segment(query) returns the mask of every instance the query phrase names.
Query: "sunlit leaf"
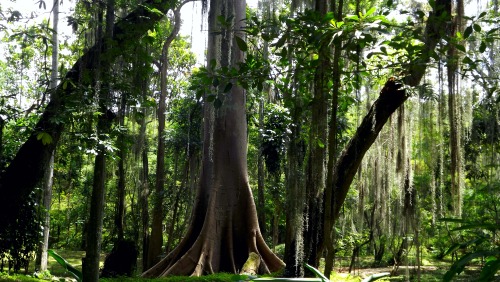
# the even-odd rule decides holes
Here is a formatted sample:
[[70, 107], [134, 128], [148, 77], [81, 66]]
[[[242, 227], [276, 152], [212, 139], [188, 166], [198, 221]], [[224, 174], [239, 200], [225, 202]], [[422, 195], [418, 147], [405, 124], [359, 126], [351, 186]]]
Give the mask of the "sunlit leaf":
[[43, 145], [47, 145], [52, 143], [53, 140], [51, 135], [45, 132], [39, 132], [37, 135], [37, 140], [41, 140]]
[[364, 16], [365, 17], [367, 17], [371, 15], [376, 11], [376, 7], [373, 7], [369, 9]]

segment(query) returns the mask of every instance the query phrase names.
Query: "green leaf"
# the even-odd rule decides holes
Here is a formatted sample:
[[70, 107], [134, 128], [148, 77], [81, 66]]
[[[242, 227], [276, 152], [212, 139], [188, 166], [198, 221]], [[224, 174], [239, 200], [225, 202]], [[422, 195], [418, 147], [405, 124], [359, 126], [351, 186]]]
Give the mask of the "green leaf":
[[486, 49], [486, 47], [487, 47], [485, 42], [483, 41], [482, 40], [479, 48], [479, 50], [482, 54]]
[[241, 51], [246, 52], [248, 49], [248, 47], [245, 41], [241, 38], [237, 36], [235, 36], [235, 39], [238, 46]]
[[466, 39], [472, 34], [473, 30], [472, 26], [469, 26], [465, 29], [463, 37]]
[[306, 263], [305, 266], [308, 269], [312, 272], [324, 282], [329, 282], [329, 279], [325, 276], [317, 269], [310, 265]]
[[480, 32], [481, 31], [481, 27], [477, 24], [474, 24], [473, 27], [476, 32]]
[[369, 9], [364, 16], [365, 17], [367, 17], [371, 15], [376, 11], [376, 7], [373, 7]]
[[445, 274], [443, 278], [443, 281], [452, 281], [455, 275], [461, 273], [464, 269], [467, 264], [472, 260], [479, 257], [494, 255], [496, 253], [493, 251], [484, 250], [480, 250], [473, 253], [470, 253], [463, 256], [451, 266], [451, 267]]
[[351, 15], [346, 15], [345, 18], [346, 19], [357, 21], [359, 20], [359, 17], [355, 15], [349, 14]]
[[453, 243], [455, 244], [452, 244], [444, 254], [444, 256], [445, 256], [456, 251], [457, 250], [461, 247], [461, 244], [457, 243]]
[[212, 80], [212, 85], [213, 87], [217, 87], [220, 83], [219, 79], [216, 77]]
[[222, 15], [218, 15], [220, 16], [217, 16], [216, 20], [217, 18], [217, 20], [221, 25], [225, 26], [229, 23], [228, 22], [224, 16]]
[[228, 93], [232, 88], [233, 84], [231, 83], [227, 83], [223, 91], [224, 93]]
[[52, 143], [53, 139], [52, 139], [51, 135], [45, 132], [39, 132], [37, 135], [37, 140], [41, 140], [43, 145], [47, 145]]
[[54, 251], [52, 250], [47, 250], [48, 255], [49, 255], [52, 257], [62, 266], [73, 275], [78, 282], [79, 282], [83, 281], [83, 277], [82, 272], [77, 269], [70, 264], [63, 258]]
[[276, 43], [276, 44], [273, 45], [278, 48], [282, 47], [285, 43], [287, 39], [288, 36], [286, 34], [282, 36]]
[[211, 67], [209, 68], [213, 70], [214, 68], [215, 70], [216, 64], [217, 66], [217, 61], [215, 59], [211, 59], [209, 66]]
[[494, 256], [491, 256], [486, 259], [486, 262], [482, 269], [481, 273], [480, 274], [479, 281], [492, 281], [495, 275], [500, 269], [500, 259]]
[[462, 63], [467, 64], [474, 64], [474, 63], [470, 57], [466, 56], [465, 56], [462, 61]]
[[463, 52], [466, 52], [466, 50], [465, 46], [460, 44], [456, 44], [456, 49], [457, 49]]
[[324, 142], [321, 141], [323, 140], [317, 139], [317, 145], [321, 148], [325, 148], [325, 146]]

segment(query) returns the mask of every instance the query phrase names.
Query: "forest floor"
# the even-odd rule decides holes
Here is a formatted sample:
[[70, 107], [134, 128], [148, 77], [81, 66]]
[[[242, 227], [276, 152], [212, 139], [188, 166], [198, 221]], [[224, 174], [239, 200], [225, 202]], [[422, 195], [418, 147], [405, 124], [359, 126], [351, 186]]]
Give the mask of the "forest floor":
[[[366, 277], [379, 273], [386, 272], [395, 274], [377, 281], [442, 281], [443, 276], [449, 268], [452, 263], [448, 261], [424, 260], [424, 265], [419, 268], [414, 266], [401, 266], [395, 270], [392, 266], [384, 267], [368, 267], [366, 263], [360, 262], [361, 267], [356, 268], [349, 274], [349, 267], [345, 266], [334, 269], [335, 273], [331, 276], [331, 281], [342, 281], [357, 282]], [[45, 280], [34, 279], [33, 270], [34, 261], [30, 266], [27, 273], [30, 275], [8, 275], [6, 268], [0, 270], [0, 281], [45, 281], [49, 280], [56, 281], [75, 281], [67, 271], [51, 258], [49, 258], [48, 272]], [[84, 252], [78, 251], [58, 250], [57, 252], [76, 268], [81, 270], [81, 259], [84, 255]], [[479, 267], [471, 266], [473, 267], [467, 267], [465, 271], [458, 276], [454, 281], [476, 281], [479, 273]], [[231, 281], [231, 278], [215, 277], [214, 281]], [[125, 281], [141, 281], [141, 278], [132, 278]], [[108, 279], [105, 281], [123, 281], [123, 279]], [[104, 260], [104, 254], [101, 258], [101, 265]], [[172, 281], [184, 281], [185, 277], [182, 280], [174, 279]], [[170, 279], [163, 279], [160, 281], [171, 281]], [[500, 281], [499, 276], [495, 281]], [[203, 280], [207, 282], [212, 280]]]

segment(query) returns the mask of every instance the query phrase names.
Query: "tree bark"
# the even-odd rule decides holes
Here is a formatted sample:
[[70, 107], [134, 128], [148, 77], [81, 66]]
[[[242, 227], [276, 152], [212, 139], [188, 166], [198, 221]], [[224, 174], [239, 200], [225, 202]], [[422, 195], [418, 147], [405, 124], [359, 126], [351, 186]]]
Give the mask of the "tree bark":
[[[333, 82], [331, 114], [328, 134], [328, 151], [327, 174], [326, 187], [332, 187], [333, 183], [335, 166], [335, 160], [338, 154], [337, 149], [337, 119], [338, 101], [341, 84], [341, 79], [340, 58], [342, 49], [342, 42], [338, 39], [334, 44], [334, 50], [332, 66], [332, 78]], [[326, 252], [325, 261], [325, 269], [324, 273], [326, 277], [330, 277], [333, 267], [333, 262], [335, 254], [332, 229], [334, 222], [329, 209], [323, 209], [324, 214], [323, 219], [323, 241], [320, 248]], [[324, 194], [325, 201], [323, 203], [325, 207], [329, 207], [333, 204], [331, 202], [333, 190], [326, 188]], [[337, 6], [336, 10], [332, 7], [336, 15], [336, 19], [339, 20], [343, 18], [343, 0], [339, 0]]]
[[174, 26], [172, 31], [165, 41], [162, 50], [160, 66], [160, 89], [161, 87], [158, 109], [158, 140], [157, 155], [156, 178], [156, 184], [155, 189], [151, 236], [148, 253], [148, 268], [154, 265], [160, 260], [160, 256], [162, 252], [163, 240], [162, 229], [163, 231], [163, 223], [162, 223], [164, 215], [163, 208], [163, 198], [165, 182], [165, 141], [164, 137], [166, 113], [167, 85], [168, 57], [169, 48], [172, 42], [178, 34], [181, 25], [180, 10], [183, 4], [174, 9]]
[[[325, 188], [332, 190], [325, 192], [332, 196], [325, 200], [332, 204], [325, 207], [325, 213], [329, 215], [329, 219], [331, 223], [328, 228], [333, 228], [335, 222], [338, 218], [343, 204], [350, 186], [363, 157], [366, 152], [375, 140], [383, 126], [389, 117], [408, 97], [404, 90], [400, 90], [400, 86], [391, 78], [385, 85], [380, 93], [379, 98], [375, 101], [370, 110], [361, 123], [355, 134], [345, 148], [340, 158], [337, 160], [333, 176], [332, 185]], [[434, 9], [430, 14], [428, 19], [423, 37], [425, 47], [420, 57], [407, 70], [408, 75], [403, 78], [403, 83], [409, 86], [417, 86], [420, 82], [425, 73], [426, 68], [431, 58], [431, 55], [445, 32], [448, 21], [451, 14], [451, 3], [447, 0], [437, 0]]]
[[117, 138], [118, 154], [119, 157], [118, 162], [118, 173], [117, 194], [117, 198], [115, 218], [115, 225], [117, 236], [117, 242], [123, 241], [124, 237], [124, 228], [125, 206], [125, 195], [126, 191], [125, 168], [126, 149], [125, 144], [125, 122], [126, 104], [127, 96], [125, 91], [121, 95], [120, 110], [118, 114], [119, 121], [118, 122], [121, 128], [119, 134]]
[[[105, 59], [98, 66], [94, 74], [94, 85], [95, 93], [98, 97], [99, 114], [96, 132], [99, 142], [97, 145], [97, 154], [94, 161], [94, 169], [93, 182], [87, 233], [87, 241], [85, 257], [82, 260], [82, 268], [83, 280], [87, 282], [97, 282], [99, 279], [99, 266], [101, 250], [105, 200], [106, 176], [106, 165], [107, 151], [104, 143], [111, 128], [112, 123], [116, 115], [108, 109], [111, 93], [111, 86], [109, 82], [110, 74], [112, 71], [110, 61]], [[97, 15], [97, 34], [96, 38], [112, 38], [113, 27], [114, 23], [114, 0], [108, 0], [105, 5], [99, 4]], [[104, 37], [103, 35], [103, 16], [105, 10], [106, 13]], [[98, 62], [102, 54], [97, 53], [95, 58]]]
[[[149, 186], [149, 178], [148, 180], [149, 172], [148, 147], [146, 141], [146, 111], [144, 108], [142, 120], [140, 122], [140, 138], [142, 145], [141, 152], [142, 166], [140, 175], [141, 179], [141, 186], [140, 199], [142, 231], [142, 270], [147, 269], [147, 263], [149, 244], [149, 214], [148, 210]], [[143, 101], [145, 102], [147, 98], [146, 92], [147, 87], [144, 87], [143, 92]], [[144, 82], [144, 86], [148, 86], [146, 82]]]
[[338, 161], [335, 170], [332, 205], [330, 211], [334, 219], [338, 218], [343, 203], [347, 194], [349, 187], [366, 152], [374, 142], [380, 131], [387, 120], [390, 116], [408, 97], [404, 90], [400, 90], [402, 85], [391, 79], [386, 83], [381, 92], [379, 97], [374, 103], [368, 113], [364, 118], [357, 130], [355, 134], [346, 147]]
[[[0, 176], [0, 217], [0, 227], [17, 217], [21, 204], [42, 178], [46, 167], [63, 131], [65, 119], [63, 118], [68, 110], [68, 103], [78, 99], [77, 86], [82, 75], [87, 72], [93, 72], [101, 62], [95, 60], [96, 54], [101, 51], [109, 51], [101, 38], [100, 43], [95, 45], [79, 58], [52, 94], [52, 98], [45, 109], [33, 132], [28, 139], [21, 147], [8, 167]], [[114, 26], [113, 49], [119, 53], [128, 50], [125, 45], [138, 40], [141, 36], [155, 25], [163, 16], [154, 12], [153, 8], [166, 13], [174, 1], [170, 0], [157, 1], [151, 0], [145, 2]], [[51, 144], [44, 145], [36, 136], [41, 132], [48, 133], [52, 138]]]
[[294, 104], [292, 111], [292, 122], [295, 126], [291, 127], [290, 142], [287, 151], [288, 164], [287, 168], [286, 179], [287, 191], [285, 245], [285, 258], [286, 267], [284, 273], [284, 277], [302, 277], [304, 273], [303, 261], [304, 259], [303, 243], [304, 223], [303, 214], [305, 193], [303, 177], [303, 164], [305, 153], [304, 142], [301, 138], [302, 124], [302, 110], [301, 99], [296, 96], [293, 98]]
[[[263, 239], [259, 229], [256, 209], [251, 190], [248, 183], [247, 166], [247, 155], [245, 91], [234, 83], [230, 93], [224, 94], [220, 88], [217, 92], [223, 100], [222, 106], [216, 109], [212, 103], [205, 103], [204, 116], [204, 135], [202, 169], [199, 186], [192, 217], [187, 234], [176, 248], [156, 265], [144, 273], [142, 277], [160, 277], [170, 275], [200, 275], [218, 272], [228, 272], [237, 273], [242, 267], [251, 251], [261, 256], [260, 273], [278, 270], [284, 265], [270, 250]], [[246, 1], [234, 0], [211, 0], [209, 15], [209, 37], [208, 62], [215, 60], [220, 67], [234, 67], [243, 60], [243, 54], [235, 40], [235, 34], [243, 39], [245, 34], [240, 30], [244, 23]], [[231, 27], [216, 25], [218, 15], [232, 22]]]
[[[257, 193], [258, 199], [257, 205], [258, 207], [258, 214], [259, 226], [263, 236], [266, 237], [266, 225], [265, 198], [265, 177], [264, 162], [263, 149], [260, 145], [258, 156], [258, 195]], [[263, 136], [262, 131], [264, 127], [264, 97], [261, 97], [259, 101], [259, 141], [262, 145], [263, 140]]]
[[[305, 250], [307, 263], [315, 267], [319, 268], [319, 257], [321, 254], [321, 245], [323, 234], [322, 228], [323, 206], [323, 195], [326, 183], [326, 166], [327, 138], [328, 98], [329, 90], [327, 83], [329, 79], [330, 59], [330, 46], [324, 43], [319, 46], [318, 55], [319, 62], [314, 74], [313, 93], [313, 97], [311, 111], [311, 122], [309, 136], [309, 153], [306, 188], [306, 194], [308, 201], [308, 205], [306, 206], [307, 222], [304, 238]], [[328, 11], [327, 1], [316, 0], [315, 11], [320, 17], [324, 17]]]
[[[40, 260], [36, 267], [41, 271], [47, 270], [47, 264], [48, 260], [47, 253], [49, 241], [50, 227], [50, 212], [52, 197], [53, 171], [54, 169], [54, 157], [55, 153], [54, 150], [51, 154], [47, 168], [45, 173], [43, 191], [43, 198], [42, 202], [43, 206], [43, 229], [40, 252], [38, 256]], [[59, 10], [59, 0], [54, 0], [52, 14], [53, 12], [52, 41], [52, 52], [50, 89], [56, 89], [58, 78], [58, 56], [59, 52], [58, 43], [58, 32]]]

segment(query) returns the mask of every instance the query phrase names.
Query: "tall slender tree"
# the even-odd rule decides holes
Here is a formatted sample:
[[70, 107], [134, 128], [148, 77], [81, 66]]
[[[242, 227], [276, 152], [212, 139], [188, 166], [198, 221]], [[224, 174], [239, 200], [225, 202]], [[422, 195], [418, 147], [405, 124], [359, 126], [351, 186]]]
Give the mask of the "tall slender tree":
[[[111, 84], [109, 82], [111, 70], [111, 64], [108, 60], [104, 60], [95, 73], [94, 85], [98, 102], [98, 107], [99, 115], [96, 132], [99, 142], [97, 145], [97, 153], [95, 157], [92, 191], [90, 206], [90, 212], [87, 231], [86, 252], [85, 256], [82, 260], [83, 277], [84, 281], [97, 282], [99, 279], [99, 266], [101, 250], [104, 213], [106, 180], [106, 160], [108, 155], [105, 143], [113, 122], [115, 115], [110, 109]], [[97, 3], [97, 26], [96, 30], [97, 34], [96, 38], [104, 38], [111, 40], [113, 33], [115, 6], [114, 0], [108, 0], [104, 6], [102, 3]], [[106, 19], [104, 24], [103, 16], [105, 12]], [[97, 61], [102, 54], [98, 52]]]
[[[199, 187], [189, 228], [186, 235], [177, 247], [156, 265], [144, 273], [142, 277], [156, 277], [170, 275], [199, 275], [217, 272], [227, 272], [238, 273], [251, 252], [259, 254], [261, 258], [259, 272], [277, 271], [284, 264], [273, 254], [266, 244], [259, 230], [256, 208], [248, 181], [246, 152], [247, 148], [245, 104], [245, 91], [234, 83], [214, 87], [212, 91], [222, 103], [216, 107], [215, 103], [204, 103], [204, 136], [202, 168]], [[225, 68], [237, 67], [238, 63], [243, 61], [243, 53], [240, 47], [245, 37], [243, 30], [246, 1], [232, 0], [210, 0], [209, 22], [208, 61], [210, 65]], [[226, 94], [222, 89], [230, 87], [230, 91]]]
[[[42, 199], [43, 214], [42, 212], [43, 220], [43, 231], [41, 245], [37, 259], [39, 258], [39, 265], [37, 264], [41, 272], [47, 270], [47, 252], [49, 243], [50, 225], [50, 212], [52, 197], [53, 171], [54, 171], [54, 157], [55, 151], [52, 151], [43, 181], [43, 195]], [[54, 0], [52, 12], [53, 16], [52, 23], [52, 45], [51, 68], [50, 89], [54, 91], [57, 87], [58, 81], [58, 68], [59, 46], [58, 33], [59, 11], [59, 0]]]
[[167, 90], [167, 74], [169, 63], [169, 49], [171, 44], [178, 34], [181, 26], [180, 10], [186, 1], [173, 10], [174, 16], [174, 21], [173, 28], [163, 44], [160, 63], [160, 94], [157, 113], [158, 117], [158, 141], [157, 152], [156, 179], [152, 220], [151, 238], [149, 244], [147, 266], [150, 267], [157, 263], [160, 259], [163, 243], [163, 219], [164, 217], [163, 206], [165, 179], [165, 129]]

